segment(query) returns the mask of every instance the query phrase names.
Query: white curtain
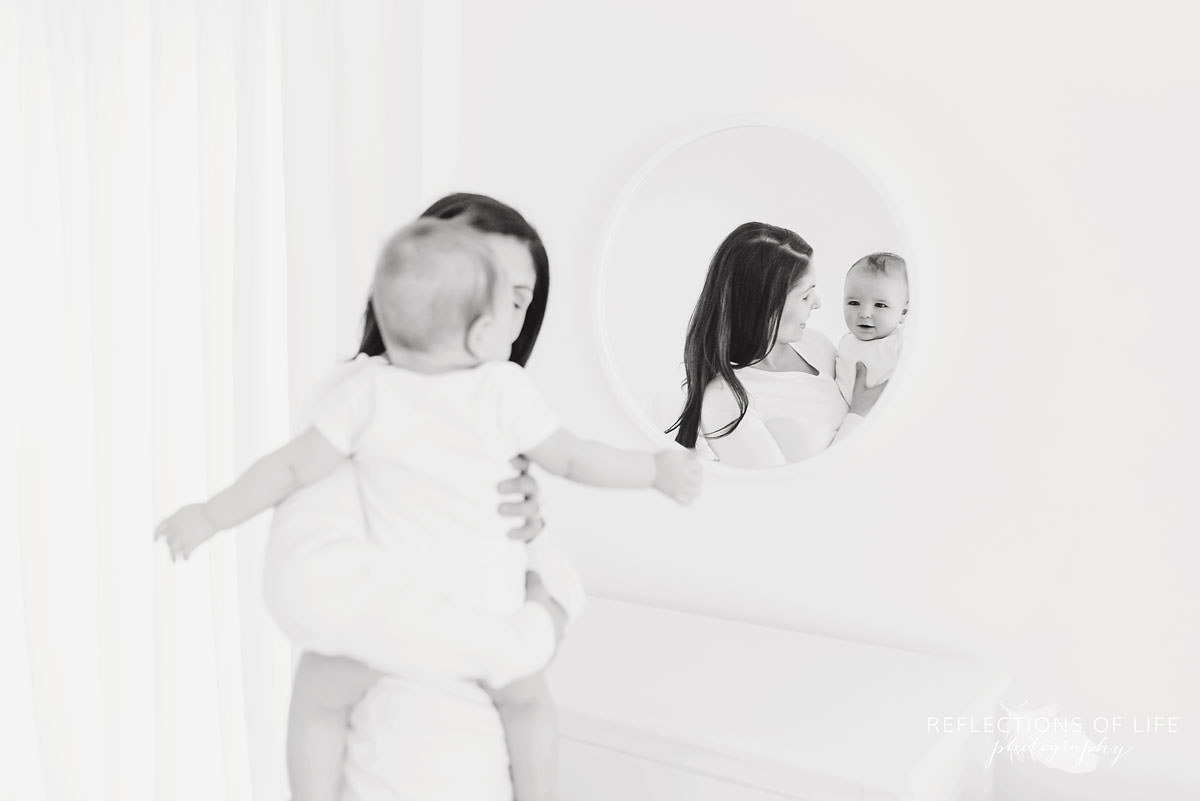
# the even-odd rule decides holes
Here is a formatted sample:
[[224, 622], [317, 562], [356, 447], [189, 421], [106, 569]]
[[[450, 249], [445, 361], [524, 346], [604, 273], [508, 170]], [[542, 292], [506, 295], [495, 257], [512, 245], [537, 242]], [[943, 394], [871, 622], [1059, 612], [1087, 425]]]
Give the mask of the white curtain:
[[[3, 465], [0, 477], [0, 716], [0, 798], [60, 800], [286, 799], [283, 744], [292, 654], [263, 609], [259, 579], [267, 516], [213, 541], [184, 565], [174, 565], [150, 541], [154, 522], [177, 506], [224, 486], [257, 456], [282, 442], [306, 389], [334, 359], [350, 355], [376, 248], [390, 230], [412, 216], [453, 177], [446, 127], [457, 123], [453, 70], [437, 68], [454, 49], [455, 15], [423, 13], [419, 2], [377, 0], [4, 0], [0, 5], [0, 229], [4, 282], [0, 298], [0, 346], [9, 380], [0, 396]], [[444, 37], [436, 51], [420, 47], [429, 37]], [[424, 149], [443, 154], [423, 166]]]

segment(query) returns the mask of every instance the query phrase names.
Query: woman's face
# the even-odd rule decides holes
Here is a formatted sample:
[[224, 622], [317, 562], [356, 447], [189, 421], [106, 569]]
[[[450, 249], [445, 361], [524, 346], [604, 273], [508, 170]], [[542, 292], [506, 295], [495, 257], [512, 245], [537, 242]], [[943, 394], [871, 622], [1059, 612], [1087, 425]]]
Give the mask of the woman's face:
[[507, 276], [512, 286], [512, 300], [513, 310], [510, 342], [515, 341], [521, 332], [528, 308], [533, 298], [533, 292], [536, 281], [536, 271], [528, 245], [516, 237], [500, 234], [486, 234], [485, 237], [493, 252], [498, 264]]
[[807, 269], [787, 295], [781, 315], [775, 343], [790, 343], [800, 340], [811, 312], [819, 308], [821, 304], [817, 293], [812, 269]]

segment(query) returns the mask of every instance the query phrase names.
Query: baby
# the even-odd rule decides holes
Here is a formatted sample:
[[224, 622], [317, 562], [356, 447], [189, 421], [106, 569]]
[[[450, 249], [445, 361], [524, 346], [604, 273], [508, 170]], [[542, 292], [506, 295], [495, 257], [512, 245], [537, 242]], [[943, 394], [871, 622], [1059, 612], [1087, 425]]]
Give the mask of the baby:
[[[508, 614], [526, 601], [528, 560], [525, 544], [508, 537], [508, 523], [495, 512], [494, 487], [510, 471], [509, 460], [520, 453], [550, 473], [593, 486], [655, 489], [682, 503], [690, 503], [700, 490], [701, 467], [690, 451], [670, 450], [654, 454], [618, 449], [584, 439], [562, 428], [523, 369], [507, 360], [511, 344], [512, 288], [481, 235], [465, 223], [424, 218], [396, 233], [382, 250], [373, 279], [372, 300], [386, 348], [386, 358], [375, 358], [325, 396], [316, 407], [311, 427], [249, 468], [232, 486], [203, 503], [186, 506], [160, 524], [155, 537], [165, 537], [173, 553], [186, 554], [220, 530], [233, 527], [329, 474], [342, 460], [353, 459], [370, 537], [383, 552], [399, 553], [410, 569], [414, 562], [435, 586], [492, 614]], [[289, 723], [289, 769], [294, 799], [334, 801], [340, 789], [347, 728], [354, 705], [381, 675], [348, 659], [352, 667], [315, 680], [297, 674]], [[508, 745], [515, 795], [519, 801], [548, 798], [553, 777], [553, 711], [546, 693], [488, 688], [499, 710]]]
[[834, 377], [846, 402], [850, 403], [855, 382], [856, 362], [863, 362], [866, 368], [866, 386], [871, 387], [889, 379], [896, 365], [902, 344], [903, 324], [907, 316], [909, 296], [905, 260], [896, 254], [883, 252], [868, 255], [855, 262], [846, 275], [844, 290], [844, 318], [849, 331], [839, 343]]

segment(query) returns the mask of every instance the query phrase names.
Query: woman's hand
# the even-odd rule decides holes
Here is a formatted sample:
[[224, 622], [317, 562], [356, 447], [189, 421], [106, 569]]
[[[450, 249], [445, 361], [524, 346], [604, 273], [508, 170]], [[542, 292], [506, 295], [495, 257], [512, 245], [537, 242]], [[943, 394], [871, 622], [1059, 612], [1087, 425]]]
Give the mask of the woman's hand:
[[856, 363], [855, 378], [849, 412], [865, 417], [873, 407], [889, 381], [884, 381], [872, 387], [867, 387], [866, 382], [867, 369], [862, 361]]
[[508, 535], [511, 539], [529, 542], [539, 535], [544, 528], [544, 523], [537, 498], [539, 486], [536, 480], [528, 474], [529, 460], [520, 455], [510, 462], [519, 473], [515, 477], [505, 480], [496, 486], [501, 495], [522, 495], [524, 500], [501, 503], [498, 508], [501, 515], [523, 519], [523, 525], [510, 530]]

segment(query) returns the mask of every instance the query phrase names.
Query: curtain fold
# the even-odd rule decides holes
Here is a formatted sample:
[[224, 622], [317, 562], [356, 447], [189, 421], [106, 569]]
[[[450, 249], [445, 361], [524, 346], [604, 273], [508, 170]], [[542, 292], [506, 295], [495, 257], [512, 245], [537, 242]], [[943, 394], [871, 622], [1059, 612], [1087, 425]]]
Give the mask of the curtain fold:
[[0, 4], [0, 224], [8, 292], [0, 293], [0, 347], [16, 386], [0, 396], [0, 523], [11, 535], [0, 539], [0, 709], [12, 741], [0, 766], [0, 798], [65, 800], [286, 799], [284, 736], [293, 655], [261, 601], [261, 565], [268, 515], [215, 539], [181, 565], [150, 541], [154, 523], [172, 510], [226, 485], [256, 457], [283, 442], [307, 389], [336, 358], [347, 358], [378, 243], [420, 208], [421, 7], [419, 2], [340, 3], [333, 0], [17, 0]]

